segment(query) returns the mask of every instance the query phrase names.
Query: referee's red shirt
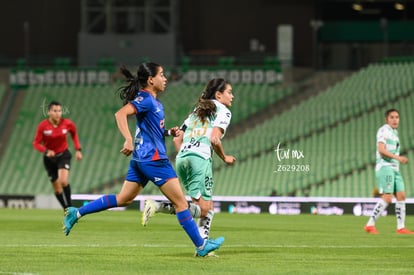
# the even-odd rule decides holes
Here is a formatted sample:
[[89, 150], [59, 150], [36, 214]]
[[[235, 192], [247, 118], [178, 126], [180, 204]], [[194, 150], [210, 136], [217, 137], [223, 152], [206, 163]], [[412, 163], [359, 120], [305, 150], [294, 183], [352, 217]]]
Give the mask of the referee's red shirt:
[[72, 139], [76, 150], [79, 150], [81, 147], [75, 124], [70, 119], [62, 118], [56, 128], [52, 125], [48, 119], [46, 119], [40, 122], [37, 128], [35, 137], [33, 143], [34, 148], [40, 152], [44, 153], [47, 149], [52, 150], [57, 154], [61, 153], [68, 148], [67, 135], [69, 133]]

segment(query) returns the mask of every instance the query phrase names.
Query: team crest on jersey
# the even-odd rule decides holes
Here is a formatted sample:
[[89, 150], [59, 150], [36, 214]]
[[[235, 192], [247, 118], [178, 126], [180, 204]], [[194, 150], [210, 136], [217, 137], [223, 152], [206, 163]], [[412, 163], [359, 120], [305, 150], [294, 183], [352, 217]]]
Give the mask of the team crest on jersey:
[[51, 136], [52, 134], [52, 130], [45, 130], [44, 129], [43, 134], [47, 136]]
[[65, 134], [67, 134], [68, 130], [66, 129], [62, 129], [62, 133]]
[[145, 99], [141, 96], [138, 96], [135, 100], [135, 101], [140, 102], [144, 100]]

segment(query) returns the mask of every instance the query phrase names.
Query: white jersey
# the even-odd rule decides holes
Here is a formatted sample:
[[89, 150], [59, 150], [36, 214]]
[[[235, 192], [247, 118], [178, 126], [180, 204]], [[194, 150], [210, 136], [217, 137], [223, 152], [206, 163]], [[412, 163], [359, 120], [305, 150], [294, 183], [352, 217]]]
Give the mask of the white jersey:
[[230, 110], [224, 105], [216, 100], [212, 100], [215, 104], [217, 109], [216, 112], [216, 116], [212, 124], [213, 127], [217, 127], [223, 129], [223, 134], [221, 138], [223, 138], [229, 125], [230, 125], [231, 117], [232, 115]]
[[[386, 124], [379, 128], [376, 139], [378, 145], [379, 142], [386, 144], [385, 145], [386, 150], [396, 155], [400, 155], [400, 146], [398, 134], [398, 131], [387, 124]], [[377, 171], [385, 166], [390, 166], [397, 171], [399, 171], [399, 163], [397, 160], [381, 156], [379, 152], [377, 146], [376, 155], [376, 169]]]
[[230, 123], [231, 119], [231, 112], [226, 106], [219, 102], [215, 100], [213, 100], [216, 106], [216, 111], [215, 116], [206, 120], [203, 124], [199, 119], [195, 113], [190, 114], [184, 122], [183, 126], [187, 127], [186, 128], [184, 133], [183, 142], [178, 153], [177, 157], [182, 157], [189, 154], [196, 154], [201, 156], [206, 159], [211, 158], [211, 144], [210, 139], [213, 128], [217, 127], [223, 129], [223, 134], [221, 138], [223, 138], [226, 131]]

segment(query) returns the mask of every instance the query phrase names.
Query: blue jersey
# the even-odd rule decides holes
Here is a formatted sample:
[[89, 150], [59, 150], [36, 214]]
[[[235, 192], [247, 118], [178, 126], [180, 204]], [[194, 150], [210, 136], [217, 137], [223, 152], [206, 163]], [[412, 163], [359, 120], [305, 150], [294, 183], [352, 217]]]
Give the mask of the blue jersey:
[[168, 159], [165, 143], [164, 126], [164, 111], [163, 106], [160, 101], [155, 98], [148, 92], [142, 90], [138, 92], [136, 99], [129, 102], [136, 108], [136, 129], [134, 143], [134, 149], [132, 159], [139, 161], [150, 161], [164, 159]]

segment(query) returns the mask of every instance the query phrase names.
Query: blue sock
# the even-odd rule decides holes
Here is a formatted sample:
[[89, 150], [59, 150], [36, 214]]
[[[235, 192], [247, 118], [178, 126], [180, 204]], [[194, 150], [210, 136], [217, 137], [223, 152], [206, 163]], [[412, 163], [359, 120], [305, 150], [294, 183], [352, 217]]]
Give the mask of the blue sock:
[[196, 247], [200, 247], [204, 244], [204, 240], [200, 235], [198, 228], [189, 210], [187, 208], [186, 210], [176, 213], [177, 218], [179, 222]]
[[105, 195], [83, 206], [78, 209], [80, 215], [83, 216], [92, 213], [98, 212], [111, 208], [116, 207], [117, 205], [116, 195]]

